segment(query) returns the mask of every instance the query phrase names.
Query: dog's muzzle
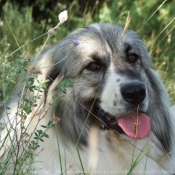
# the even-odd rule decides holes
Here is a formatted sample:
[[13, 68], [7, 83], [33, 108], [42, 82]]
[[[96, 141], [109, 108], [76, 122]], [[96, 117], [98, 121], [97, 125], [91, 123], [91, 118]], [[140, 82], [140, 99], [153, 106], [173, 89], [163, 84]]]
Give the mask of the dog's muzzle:
[[105, 130], [108, 129], [106, 130], [110, 129], [115, 130], [119, 133], [124, 133], [122, 129], [120, 128], [116, 119], [116, 118], [106, 113], [105, 112], [104, 110], [100, 109], [98, 109], [98, 116], [100, 120], [102, 123], [100, 127]]
[[146, 137], [150, 133], [151, 127], [150, 120], [148, 116], [143, 113], [136, 111], [131, 112], [126, 115], [119, 117], [112, 116], [106, 113], [101, 109], [99, 109], [98, 116], [101, 122], [102, 122], [102, 126], [101, 124], [102, 129], [111, 129], [113, 130], [118, 132], [116, 133], [122, 134], [124, 133], [131, 138], [137, 139], [141, 139]]

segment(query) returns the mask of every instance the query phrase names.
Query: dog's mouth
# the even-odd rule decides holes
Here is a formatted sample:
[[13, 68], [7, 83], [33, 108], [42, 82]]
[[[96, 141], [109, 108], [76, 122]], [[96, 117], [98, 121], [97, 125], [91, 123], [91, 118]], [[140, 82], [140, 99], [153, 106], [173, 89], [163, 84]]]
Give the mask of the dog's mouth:
[[102, 123], [101, 126], [102, 129], [111, 129], [116, 131], [120, 134], [125, 134], [131, 138], [138, 139], [142, 139], [146, 137], [150, 132], [151, 128], [150, 119], [148, 116], [141, 112], [134, 111], [126, 115], [119, 117], [112, 116], [106, 113], [104, 110], [100, 109], [98, 111], [98, 115], [99, 119], [101, 122]]

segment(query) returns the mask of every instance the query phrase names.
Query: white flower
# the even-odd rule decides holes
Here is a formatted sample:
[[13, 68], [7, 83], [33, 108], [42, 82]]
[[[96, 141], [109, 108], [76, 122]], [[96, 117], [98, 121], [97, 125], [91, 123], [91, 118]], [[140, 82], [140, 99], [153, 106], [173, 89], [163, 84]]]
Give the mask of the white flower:
[[60, 24], [63, 24], [68, 18], [68, 11], [67, 10], [63, 10], [65, 11], [61, 12], [58, 16]]

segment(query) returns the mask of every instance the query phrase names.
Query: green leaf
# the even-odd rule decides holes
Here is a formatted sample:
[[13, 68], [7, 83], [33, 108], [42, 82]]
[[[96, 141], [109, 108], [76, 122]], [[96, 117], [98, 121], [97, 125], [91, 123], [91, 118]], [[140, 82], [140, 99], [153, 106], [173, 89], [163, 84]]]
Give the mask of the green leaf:
[[43, 136], [47, 138], [49, 138], [48, 134], [44, 133], [43, 132]]
[[39, 136], [36, 131], [35, 134], [37, 137]]
[[62, 80], [59, 84], [58, 89], [64, 94], [66, 94], [67, 93], [66, 88], [69, 88], [73, 87], [73, 81], [72, 81], [68, 79], [66, 79]]
[[41, 127], [46, 128], [48, 127], [44, 125], [40, 125], [42, 126]]

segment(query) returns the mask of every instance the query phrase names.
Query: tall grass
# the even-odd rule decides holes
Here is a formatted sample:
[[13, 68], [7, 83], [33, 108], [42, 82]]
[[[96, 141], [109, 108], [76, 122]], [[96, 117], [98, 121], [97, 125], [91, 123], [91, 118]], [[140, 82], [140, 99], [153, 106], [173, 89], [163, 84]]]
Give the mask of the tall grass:
[[[17, 81], [19, 74], [23, 71], [32, 73], [34, 76], [40, 72], [33, 67], [26, 66], [34, 55], [38, 55], [46, 46], [57, 42], [67, 34], [75, 29], [93, 22], [110, 22], [121, 25], [124, 27], [126, 23], [126, 19], [129, 13], [130, 20], [128, 28], [137, 32], [144, 41], [150, 52], [153, 62], [153, 66], [162, 77], [168, 92], [170, 95], [172, 103], [175, 102], [175, 83], [174, 79], [175, 69], [175, 61], [174, 57], [175, 53], [174, 47], [175, 39], [175, 35], [173, 35], [175, 25], [174, 24], [174, 11], [173, 6], [175, 2], [171, 1], [169, 2], [157, 0], [153, 1], [149, 0], [134, 1], [121, 0], [117, 1], [105, 1], [100, 7], [98, 11], [94, 15], [95, 8], [98, 8], [98, 3], [90, 11], [85, 7], [85, 11], [82, 18], [74, 7], [78, 6], [74, 0], [68, 9], [69, 11], [70, 17], [68, 21], [55, 32], [54, 36], [48, 37], [47, 32], [54, 25], [55, 19], [52, 23], [48, 23], [44, 18], [40, 23], [35, 21], [32, 16], [32, 12], [31, 7], [25, 7], [20, 9], [10, 3], [6, 3], [3, 8], [3, 14], [0, 19], [0, 34], [2, 38], [0, 42], [0, 101], [0, 115], [4, 109], [8, 112], [9, 109], [8, 104], [13, 88]], [[1, 174], [8, 174], [9, 167], [14, 166], [12, 174], [30, 174], [34, 171], [32, 167], [35, 156], [34, 152], [39, 146], [39, 142], [45, 140], [50, 136], [46, 133], [50, 128], [54, 127], [58, 121], [52, 119], [46, 126], [42, 126], [42, 130], [37, 130], [33, 132], [33, 139], [29, 139], [28, 146], [29, 149], [24, 149], [21, 154], [19, 148], [16, 144], [12, 145], [8, 150], [5, 150], [6, 160], [1, 160], [4, 155], [1, 157], [0, 170]], [[45, 90], [47, 82], [39, 82], [38, 86], [34, 86], [33, 81], [35, 80], [27, 78], [23, 80], [27, 82], [24, 91], [23, 101], [19, 107], [19, 115], [21, 118], [22, 128], [27, 114], [31, 113], [31, 108], [38, 104], [35, 103], [38, 96], [35, 96], [35, 99], [29, 100], [25, 97], [25, 92], [28, 90], [32, 91], [33, 89], [38, 90], [38, 92]], [[24, 138], [22, 137], [27, 137], [26, 128], [23, 128], [23, 133], [19, 139], [17, 136], [19, 131], [10, 128], [8, 133], [3, 142], [4, 144], [8, 136], [13, 144], [16, 140], [19, 145], [23, 144]], [[133, 166], [130, 171], [136, 166], [138, 162], [144, 155], [140, 155], [137, 159], [133, 161]], [[71, 82], [64, 82], [62, 89], [64, 89], [71, 86]], [[13, 130], [15, 137], [11, 137], [10, 134]], [[18, 155], [23, 155], [17, 160]], [[58, 150], [59, 148], [59, 139], [58, 141]], [[81, 155], [79, 155], [81, 164]], [[3, 143], [0, 147], [2, 150]], [[66, 171], [62, 170], [63, 174]]]

